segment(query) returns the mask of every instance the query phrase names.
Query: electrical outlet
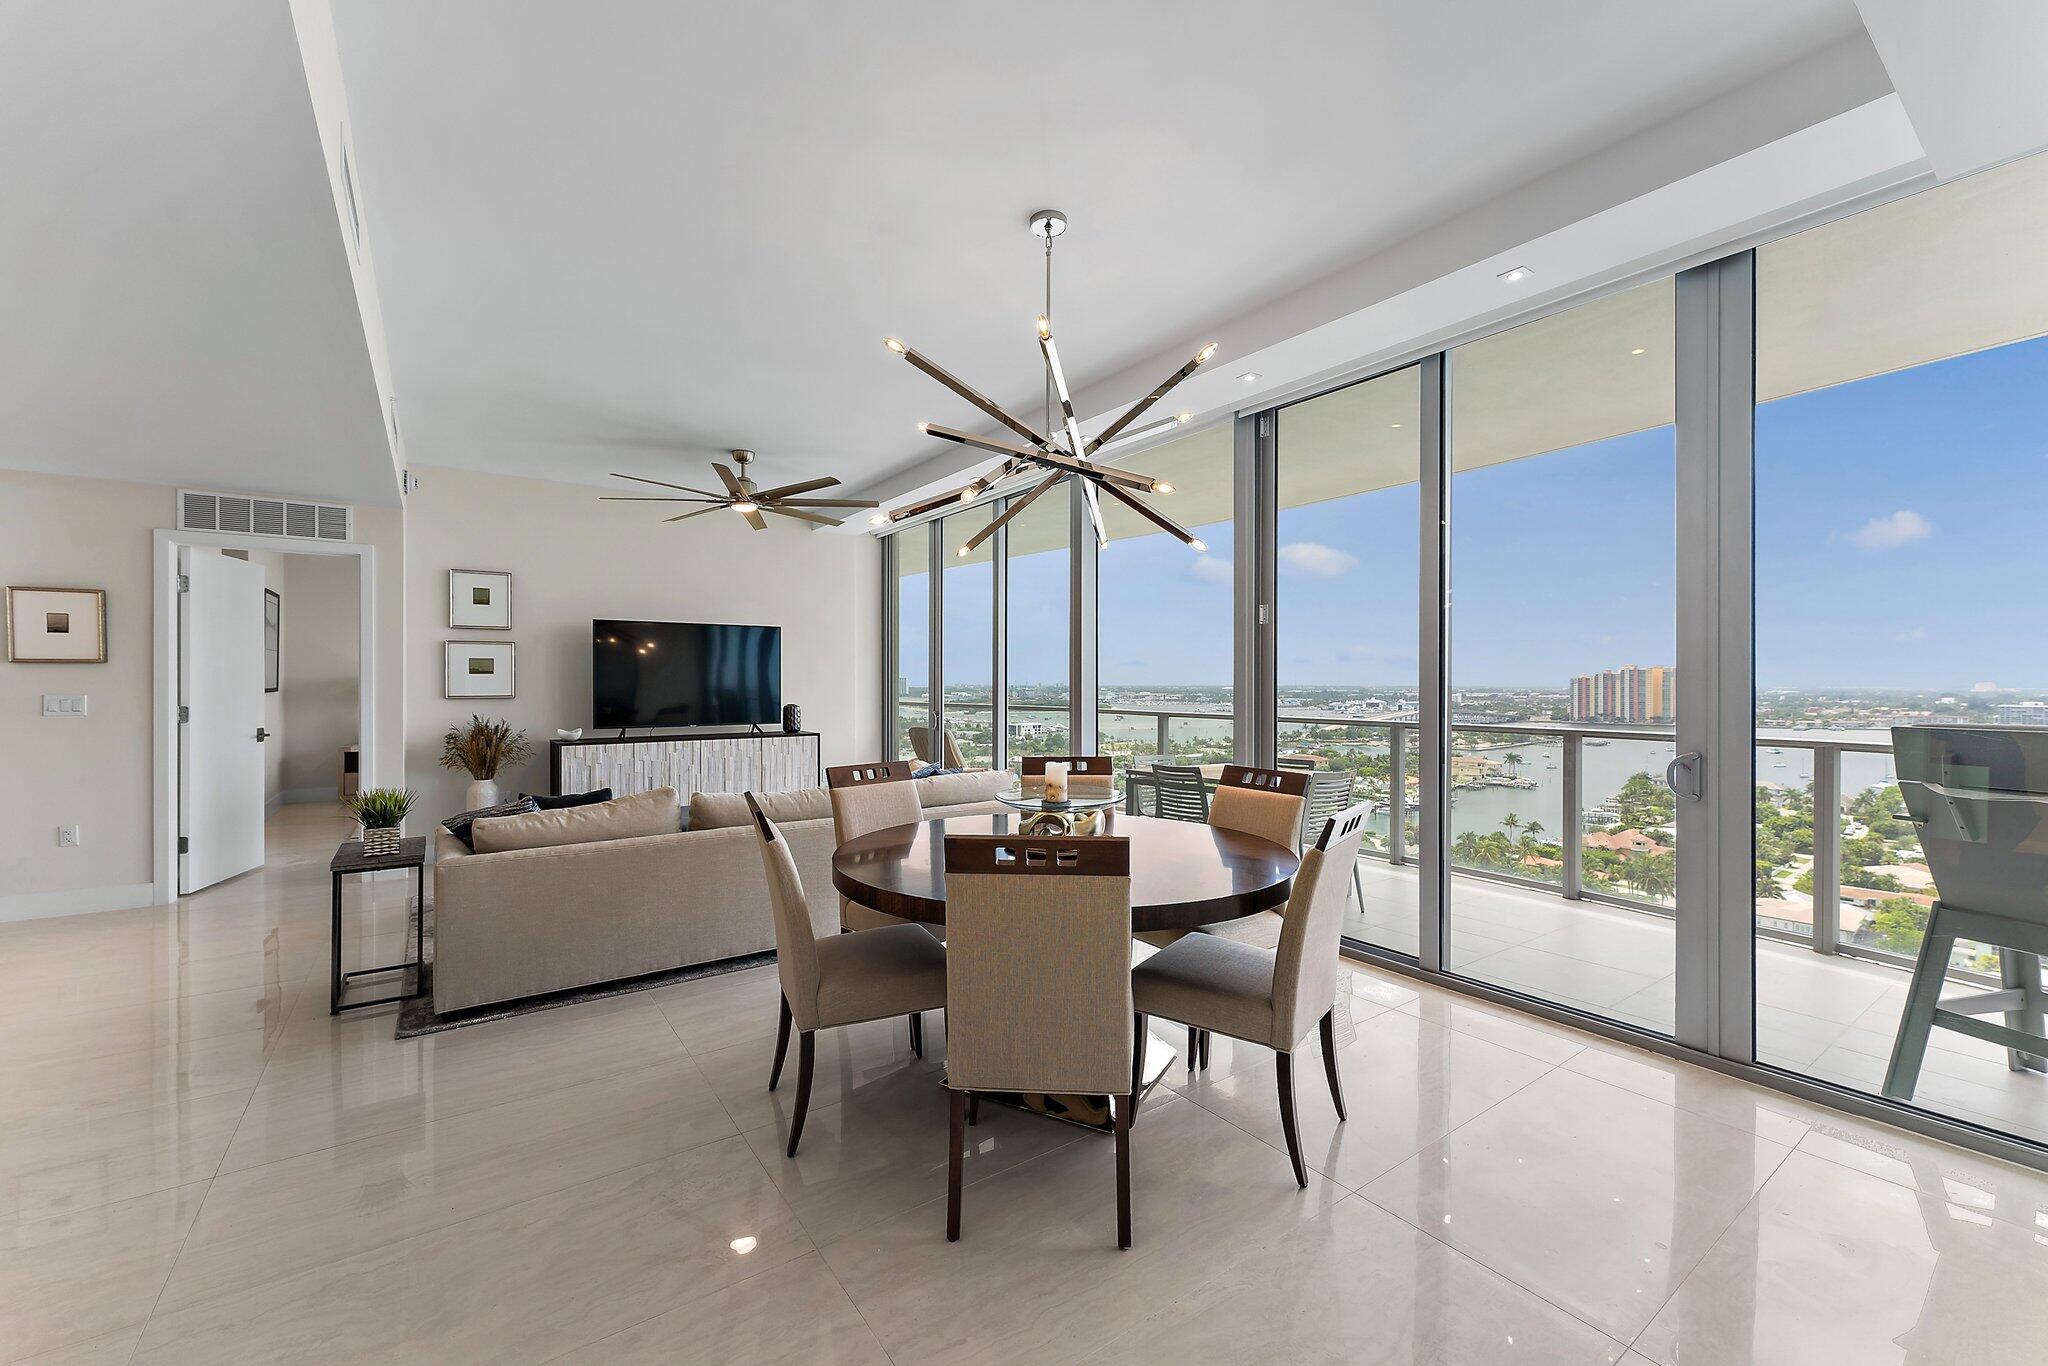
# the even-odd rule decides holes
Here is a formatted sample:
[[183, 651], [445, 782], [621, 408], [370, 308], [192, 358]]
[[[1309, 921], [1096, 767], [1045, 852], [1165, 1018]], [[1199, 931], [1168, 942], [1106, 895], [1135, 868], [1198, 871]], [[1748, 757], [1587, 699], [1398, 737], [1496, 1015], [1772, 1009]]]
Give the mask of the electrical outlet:
[[59, 847], [78, 847], [81, 842], [81, 834], [79, 825], [66, 825], [58, 828]]

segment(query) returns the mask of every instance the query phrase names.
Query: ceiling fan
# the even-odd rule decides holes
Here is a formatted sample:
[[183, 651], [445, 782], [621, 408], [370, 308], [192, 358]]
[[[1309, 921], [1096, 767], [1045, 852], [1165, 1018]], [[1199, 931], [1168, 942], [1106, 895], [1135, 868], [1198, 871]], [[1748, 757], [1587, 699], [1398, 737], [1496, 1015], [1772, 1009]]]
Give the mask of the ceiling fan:
[[826, 508], [867, 509], [878, 507], [876, 501], [804, 498], [798, 495], [839, 485], [838, 478], [826, 477], [760, 490], [745, 472], [757, 454], [751, 450], [735, 449], [730, 454], [740, 473], [717, 461], [711, 465], [725, 489], [720, 493], [633, 475], [614, 473], [614, 477], [671, 489], [693, 496], [603, 496], [602, 501], [646, 501], [680, 503], [704, 503], [709, 505], [665, 520], [675, 523], [725, 507], [741, 515], [755, 531], [768, 529], [763, 512], [830, 527], [841, 526], [841, 520], [813, 510]]

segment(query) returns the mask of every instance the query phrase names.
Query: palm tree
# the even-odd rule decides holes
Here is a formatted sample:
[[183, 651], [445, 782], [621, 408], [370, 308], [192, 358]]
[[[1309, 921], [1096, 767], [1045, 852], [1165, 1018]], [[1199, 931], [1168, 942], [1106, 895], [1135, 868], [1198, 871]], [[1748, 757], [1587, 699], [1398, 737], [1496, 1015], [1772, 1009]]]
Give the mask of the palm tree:
[[1501, 823], [1503, 828], [1508, 834], [1512, 838], [1517, 830], [1522, 827], [1524, 821], [1516, 814], [1511, 812], [1503, 818]]
[[1536, 842], [1539, 836], [1544, 832], [1545, 828], [1539, 820], [1530, 820], [1525, 827], [1525, 837], [1532, 843]]
[[1510, 751], [1503, 756], [1503, 763], [1509, 771], [1511, 777], [1516, 775], [1517, 770], [1521, 767], [1524, 762], [1523, 756], [1518, 752]]

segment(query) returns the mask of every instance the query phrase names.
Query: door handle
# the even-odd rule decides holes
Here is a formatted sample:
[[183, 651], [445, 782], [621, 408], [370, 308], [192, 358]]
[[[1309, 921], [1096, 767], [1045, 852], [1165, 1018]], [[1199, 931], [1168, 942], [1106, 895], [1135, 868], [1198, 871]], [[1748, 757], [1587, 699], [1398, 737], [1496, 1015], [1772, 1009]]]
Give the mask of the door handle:
[[1687, 752], [1677, 756], [1668, 764], [1664, 774], [1666, 785], [1678, 796], [1693, 801], [1701, 800], [1701, 754], [1697, 752]]
[[259, 727], [255, 734], [255, 739], [259, 742], [267, 741], [270, 734], [266, 728]]

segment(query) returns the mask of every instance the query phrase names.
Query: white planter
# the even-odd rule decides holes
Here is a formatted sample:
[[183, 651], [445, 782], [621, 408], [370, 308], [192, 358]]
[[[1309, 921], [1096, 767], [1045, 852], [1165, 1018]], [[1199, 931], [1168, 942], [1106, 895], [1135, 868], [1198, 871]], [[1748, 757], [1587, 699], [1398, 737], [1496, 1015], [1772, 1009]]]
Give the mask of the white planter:
[[467, 790], [466, 810], [475, 810], [498, 804], [500, 800], [499, 788], [495, 779], [476, 779], [470, 783]]

